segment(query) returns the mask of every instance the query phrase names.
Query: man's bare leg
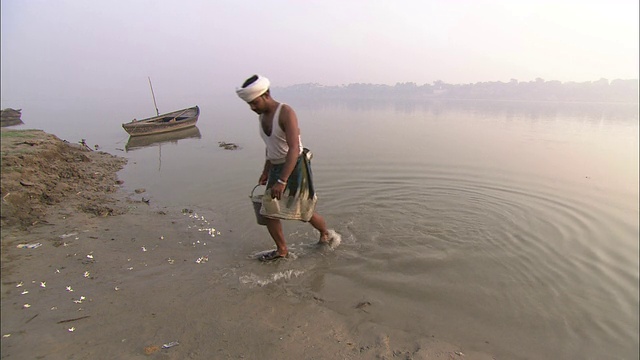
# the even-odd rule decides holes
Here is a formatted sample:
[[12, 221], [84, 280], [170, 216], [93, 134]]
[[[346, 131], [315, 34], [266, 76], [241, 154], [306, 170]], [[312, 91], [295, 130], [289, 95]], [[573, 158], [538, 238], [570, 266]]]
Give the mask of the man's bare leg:
[[320, 232], [320, 238], [318, 244], [329, 244], [329, 232], [327, 228], [326, 223], [323, 217], [317, 213], [314, 212], [309, 222], [312, 226]]
[[278, 254], [284, 257], [288, 254], [288, 251], [285, 239], [281, 222], [279, 219], [274, 219], [266, 218], [266, 224], [267, 228], [277, 247]]

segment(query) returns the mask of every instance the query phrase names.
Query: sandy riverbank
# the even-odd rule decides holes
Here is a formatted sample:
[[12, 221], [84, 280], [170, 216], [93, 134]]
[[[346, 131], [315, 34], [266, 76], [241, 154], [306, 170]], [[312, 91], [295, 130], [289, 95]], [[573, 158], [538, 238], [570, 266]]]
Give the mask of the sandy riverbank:
[[[437, 339], [437, 335], [419, 337], [369, 321], [370, 312], [385, 311], [382, 305], [361, 303], [357, 300], [344, 306], [354, 311], [348, 318], [323, 306], [325, 300], [287, 285], [287, 278], [264, 286], [247, 286], [239, 277], [244, 267], [255, 266], [267, 276], [285, 268], [282, 263], [254, 265], [256, 261], [225, 256], [224, 248], [233, 244], [234, 230], [190, 211], [177, 211], [142, 202], [144, 194], [123, 191], [116, 174], [126, 163], [125, 159], [65, 142], [41, 131], [14, 131], [2, 129], [2, 214], [1, 357], [9, 359], [134, 359], [138, 358], [185, 359], [492, 359], [488, 355], [475, 353]], [[167, 348], [161, 347], [172, 342], [180, 344]]]

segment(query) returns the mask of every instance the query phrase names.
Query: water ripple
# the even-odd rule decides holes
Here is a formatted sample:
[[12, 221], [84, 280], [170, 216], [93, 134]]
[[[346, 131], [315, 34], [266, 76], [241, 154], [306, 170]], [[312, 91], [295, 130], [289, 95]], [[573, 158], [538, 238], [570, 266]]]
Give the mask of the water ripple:
[[581, 327], [587, 326], [607, 334], [609, 343], [633, 343], [633, 322], [619, 321], [625, 318], [637, 318], [638, 308], [637, 208], [628, 200], [631, 195], [600, 191], [589, 184], [588, 179], [560, 180], [530, 174], [494, 172], [472, 167], [423, 166], [397, 165], [402, 171], [373, 163], [351, 172], [345, 170], [358, 164], [345, 164], [322, 169], [323, 178], [318, 181], [324, 206], [339, 210], [336, 217], [345, 222], [345, 227], [361, 244], [363, 261], [345, 269], [359, 286], [384, 290], [415, 302], [416, 307], [431, 295], [434, 286], [443, 286], [445, 292], [457, 292], [456, 283], [477, 284], [479, 288], [463, 290], [460, 295], [486, 305], [480, 309], [471, 302], [464, 304], [487, 314], [507, 311], [558, 336], [562, 333], [593, 337], [594, 344], [606, 342], [593, 334], [582, 334]]

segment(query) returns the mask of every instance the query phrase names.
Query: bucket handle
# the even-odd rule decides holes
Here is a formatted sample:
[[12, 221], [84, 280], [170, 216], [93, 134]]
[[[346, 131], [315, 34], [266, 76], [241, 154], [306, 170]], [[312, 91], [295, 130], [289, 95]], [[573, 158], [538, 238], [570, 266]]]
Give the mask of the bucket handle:
[[252, 198], [253, 198], [253, 196], [255, 189], [259, 187], [260, 186], [264, 186], [260, 184], [259, 184], [257, 185], [253, 188], [249, 197]]

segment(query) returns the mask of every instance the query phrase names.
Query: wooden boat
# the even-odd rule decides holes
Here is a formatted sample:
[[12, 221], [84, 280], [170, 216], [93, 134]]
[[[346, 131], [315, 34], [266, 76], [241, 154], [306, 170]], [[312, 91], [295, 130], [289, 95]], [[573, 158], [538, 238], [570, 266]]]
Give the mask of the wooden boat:
[[184, 109], [140, 120], [135, 119], [128, 123], [122, 124], [122, 126], [127, 133], [131, 136], [138, 136], [164, 133], [187, 128], [195, 126], [199, 117], [200, 111], [198, 106]]
[[157, 145], [160, 146], [167, 143], [176, 143], [180, 140], [193, 138], [194, 139], [201, 139], [201, 134], [197, 126], [191, 127], [170, 132], [143, 136], [130, 137], [124, 149], [128, 152], [133, 150]]

